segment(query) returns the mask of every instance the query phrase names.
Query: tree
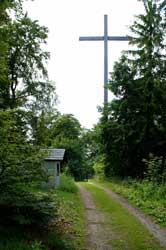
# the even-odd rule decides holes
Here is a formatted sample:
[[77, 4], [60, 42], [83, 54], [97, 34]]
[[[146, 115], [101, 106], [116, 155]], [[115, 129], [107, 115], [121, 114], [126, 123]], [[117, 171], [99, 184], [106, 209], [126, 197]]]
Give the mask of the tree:
[[52, 133], [54, 125], [59, 118], [60, 117], [60, 113], [55, 108], [51, 110], [44, 110], [40, 113], [37, 115], [35, 111], [33, 113], [33, 111], [28, 112], [28, 120], [31, 127], [31, 139], [34, 145], [37, 145], [41, 147], [47, 147], [51, 146], [52, 140], [53, 140]]
[[[41, 26], [35, 21], [30, 20], [27, 15], [23, 15], [22, 6], [22, 0], [2, 0], [0, 3], [0, 92], [0, 183], [0, 224], [4, 223], [11, 226], [18, 224], [24, 225], [29, 224], [46, 225], [50, 219], [55, 218], [56, 206], [48, 195], [31, 191], [33, 187], [40, 184], [48, 178], [42, 165], [44, 156], [40, 151], [39, 147], [33, 145], [30, 140], [30, 136], [27, 132], [29, 129], [29, 121], [27, 117], [32, 108], [37, 107], [36, 114], [38, 118], [41, 113], [40, 108], [51, 109], [51, 104], [53, 100], [52, 95], [48, 97], [47, 94], [52, 93], [55, 89], [46, 77], [47, 75], [46, 69], [43, 61], [48, 58], [48, 53], [42, 51], [41, 46], [47, 37], [47, 29]], [[9, 13], [10, 8], [15, 11], [15, 16], [14, 21], [10, 18]], [[47, 79], [47, 83], [43, 81]]]
[[41, 164], [43, 156], [42, 155], [37, 148], [33, 147], [26, 139], [22, 129], [17, 125], [16, 120], [18, 120], [18, 113], [14, 111], [0, 111], [0, 156], [1, 160], [0, 165], [0, 183], [1, 191], [5, 189], [5, 191], [7, 186], [26, 183], [31, 183], [34, 181], [41, 181], [44, 175], [44, 171]]
[[[7, 43], [5, 42], [6, 38], [6, 35], [3, 28], [9, 21], [9, 16], [7, 15], [7, 11], [6, 11], [9, 6], [9, 2], [4, 0], [0, 2], [0, 84], [1, 92], [3, 92], [5, 88], [7, 81], [7, 63], [6, 59], [7, 49]], [[2, 98], [0, 94], [0, 106], [2, 103]]]
[[19, 120], [18, 111], [11, 110], [9, 111], [0, 111], [0, 186], [0, 220], [1, 226], [5, 225], [5, 229], [9, 224], [10, 226], [17, 225], [29, 225], [33, 224], [33, 228], [36, 225], [45, 227], [50, 221], [51, 219], [55, 219], [55, 213], [57, 213], [57, 202], [54, 202], [51, 197], [45, 193], [35, 191], [34, 193], [32, 190], [40, 185], [42, 181], [47, 181], [47, 175], [42, 163], [44, 158], [43, 154], [38, 147], [35, 147], [26, 140], [22, 129], [17, 125], [16, 121]]
[[[16, 108], [23, 105], [27, 102], [29, 96], [40, 94], [37, 91], [39, 85], [42, 85], [42, 82], [38, 79], [42, 79], [43, 77], [47, 77], [47, 73], [46, 69], [44, 65], [44, 60], [48, 60], [49, 56], [48, 52], [43, 52], [41, 48], [41, 44], [46, 42], [47, 34], [47, 28], [40, 26], [37, 21], [33, 21], [25, 15], [24, 17], [18, 20], [12, 22], [4, 28], [4, 32], [7, 34], [6, 39], [6, 44], [8, 45], [7, 62], [7, 82], [5, 86], [5, 90], [0, 92], [2, 101], [7, 108]], [[46, 83], [49, 85], [49, 82]]]
[[[25, 14], [24, 16], [22, 8], [21, 1], [15, 1], [12, 6], [16, 11], [17, 14], [15, 19], [8, 22], [1, 30], [3, 35], [3, 39], [6, 49], [2, 60], [5, 64], [0, 64], [2, 67], [3, 74], [1, 74], [0, 97], [0, 109], [21, 109], [26, 110], [24, 120], [28, 123], [27, 129], [29, 136], [33, 137], [36, 132], [38, 120], [42, 111], [50, 113], [50, 110], [55, 106], [57, 99], [55, 85], [56, 84], [48, 80], [46, 67], [45, 63], [49, 57], [49, 53], [45, 51], [41, 48], [46, 42], [48, 30], [46, 27], [39, 25], [37, 21], [33, 21]], [[31, 138], [35, 141], [38, 141], [34, 138]]]
[[62, 138], [66, 138], [70, 140], [77, 140], [79, 137], [81, 133], [81, 126], [78, 120], [71, 114], [64, 114], [58, 119], [54, 125], [52, 133], [52, 136], [57, 140], [61, 140]]
[[51, 135], [53, 139], [52, 143], [52, 147], [63, 148], [66, 150], [65, 154], [64, 167], [67, 172], [77, 180], [82, 180], [87, 178], [88, 172], [88, 168], [85, 159], [84, 150], [84, 146], [82, 142], [82, 130], [81, 126], [79, 122], [73, 115], [69, 114], [64, 114], [57, 119], [55, 123], [52, 127], [52, 131]]
[[22, 0], [4, 0], [0, 1], [0, 108], [5, 108], [4, 105], [4, 98], [8, 84], [8, 65], [7, 61], [8, 53], [8, 41], [7, 43], [8, 37], [8, 32], [6, 32], [7, 26], [11, 24], [12, 20], [9, 14], [10, 14], [10, 12], [11, 8], [13, 12], [17, 15], [17, 13], [21, 13], [22, 7]]
[[117, 98], [109, 105], [109, 118], [106, 124], [102, 123], [105, 155], [106, 171], [107, 175], [111, 173], [123, 176], [137, 176], [142, 177], [146, 169], [146, 165], [142, 162], [143, 158], [148, 158], [150, 152], [159, 155], [165, 155], [164, 147], [165, 145], [165, 134], [164, 127], [166, 119], [165, 114], [165, 100], [166, 74], [164, 69], [166, 64], [165, 55], [165, 31], [166, 27], [165, 22], [166, 1], [147, 0], [143, 2], [145, 9], [145, 13], [138, 16], [131, 28], [134, 35], [130, 41], [130, 45], [136, 45], [137, 49], [128, 51], [114, 67], [110, 88]]
[[96, 124], [92, 129], [84, 129], [82, 133], [81, 140], [83, 146], [85, 159], [88, 171], [89, 171], [89, 177], [91, 177], [95, 174], [95, 170], [96, 166], [101, 165], [103, 159], [102, 158], [102, 145], [100, 140], [101, 138], [101, 131], [100, 124]]

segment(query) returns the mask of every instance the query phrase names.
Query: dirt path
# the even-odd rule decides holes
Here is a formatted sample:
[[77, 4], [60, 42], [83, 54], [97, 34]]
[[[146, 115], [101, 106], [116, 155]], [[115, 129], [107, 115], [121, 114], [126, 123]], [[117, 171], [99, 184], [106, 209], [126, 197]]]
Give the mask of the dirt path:
[[[114, 234], [111, 230], [110, 225], [108, 222], [108, 216], [109, 215], [105, 214], [97, 208], [94, 202], [90, 191], [89, 191], [81, 185], [78, 185], [80, 190], [81, 195], [84, 202], [86, 211], [87, 231], [87, 240], [88, 238], [87, 246], [87, 250], [111, 250], [111, 242], [114, 238]], [[165, 229], [161, 229], [159, 226], [152, 222], [152, 220], [147, 216], [142, 213], [136, 208], [128, 203], [125, 199], [113, 192], [109, 189], [103, 187], [99, 185], [93, 184], [97, 187], [102, 189], [108, 194], [116, 200], [124, 207], [140, 220], [159, 241], [161, 245], [162, 246], [166, 246], [166, 231]]]
[[97, 185], [96, 186], [101, 188], [112, 197], [116, 199], [122, 206], [126, 208], [144, 224], [154, 236], [154, 237], [158, 239], [161, 245], [162, 246], [166, 246], [166, 229], [164, 229], [160, 228], [160, 226], [156, 224], [152, 221], [150, 217], [144, 214], [139, 210], [135, 207], [128, 203], [126, 199], [125, 199], [119, 195], [110, 190], [111, 189], [105, 188], [100, 187], [102, 186]]
[[110, 228], [107, 223], [107, 216], [99, 211], [94, 203], [90, 192], [86, 189], [80, 185], [78, 185], [80, 190], [81, 195], [84, 202], [86, 211], [87, 231], [87, 250], [111, 250], [110, 241], [113, 237], [113, 233], [111, 232]]

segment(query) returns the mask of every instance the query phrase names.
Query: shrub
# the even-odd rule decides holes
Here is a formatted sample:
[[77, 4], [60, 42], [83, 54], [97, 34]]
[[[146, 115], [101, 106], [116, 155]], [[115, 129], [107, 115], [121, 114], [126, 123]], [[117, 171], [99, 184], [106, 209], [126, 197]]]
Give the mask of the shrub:
[[48, 193], [39, 192], [31, 192], [20, 189], [22, 188], [17, 189], [16, 187], [14, 190], [12, 186], [12, 188], [9, 192], [9, 189], [6, 196], [4, 192], [0, 198], [0, 223], [9, 225], [12, 223], [22, 225], [29, 225], [34, 224], [38, 226], [42, 226], [46, 225], [47, 226], [48, 224], [52, 219], [56, 217], [58, 205], [58, 200], [54, 198], [54, 201]]
[[104, 167], [103, 163], [99, 162], [96, 162], [93, 167], [95, 172], [95, 177], [98, 179], [102, 179], [100, 180], [104, 179]]
[[153, 156], [153, 154], [149, 154], [149, 159], [143, 159], [143, 161], [147, 167], [147, 170], [145, 174], [145, 178], [154, 183], [164, 183], [165, 179], [165, 175], [166, 173], [162, 171], [162, 157]]
[[61, 176], [61, 180], [60, 184], [59, 189], [63, 191], [73, 193], [77, 193], [78, 191], [78, 189], [74, 182], [74, 179], [73, 181], [72, 177], [64, 175]]

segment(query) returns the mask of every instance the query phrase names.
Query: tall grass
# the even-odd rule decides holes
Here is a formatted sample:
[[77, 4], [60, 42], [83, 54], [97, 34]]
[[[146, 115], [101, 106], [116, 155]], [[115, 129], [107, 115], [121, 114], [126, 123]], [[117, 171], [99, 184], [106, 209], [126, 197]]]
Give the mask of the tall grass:
[[60, 187], [59, 185], [58, 189], [65, 192], [73, 193], [77, 193], [78, 191], [78, 189], [72, 177], [64, 175], [62, 175], [61, 178], [60, 183]]

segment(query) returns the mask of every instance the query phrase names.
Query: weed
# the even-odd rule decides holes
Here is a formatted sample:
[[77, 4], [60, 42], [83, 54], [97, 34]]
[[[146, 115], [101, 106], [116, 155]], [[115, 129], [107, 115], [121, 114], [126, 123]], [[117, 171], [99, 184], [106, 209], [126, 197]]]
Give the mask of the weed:
[[62, 175], [61, 178], [61, 182], [59, 188], [61, 191], [73, 193], [77, 193], [78, 191], [78, 189], [74, 182], [74, 181], [70, 176]]
[[34, 250], [45, 250], [43, 245], [41, 241], [36, 241], [38, 240], [34, 241], [31, 245], [31, 249]]

